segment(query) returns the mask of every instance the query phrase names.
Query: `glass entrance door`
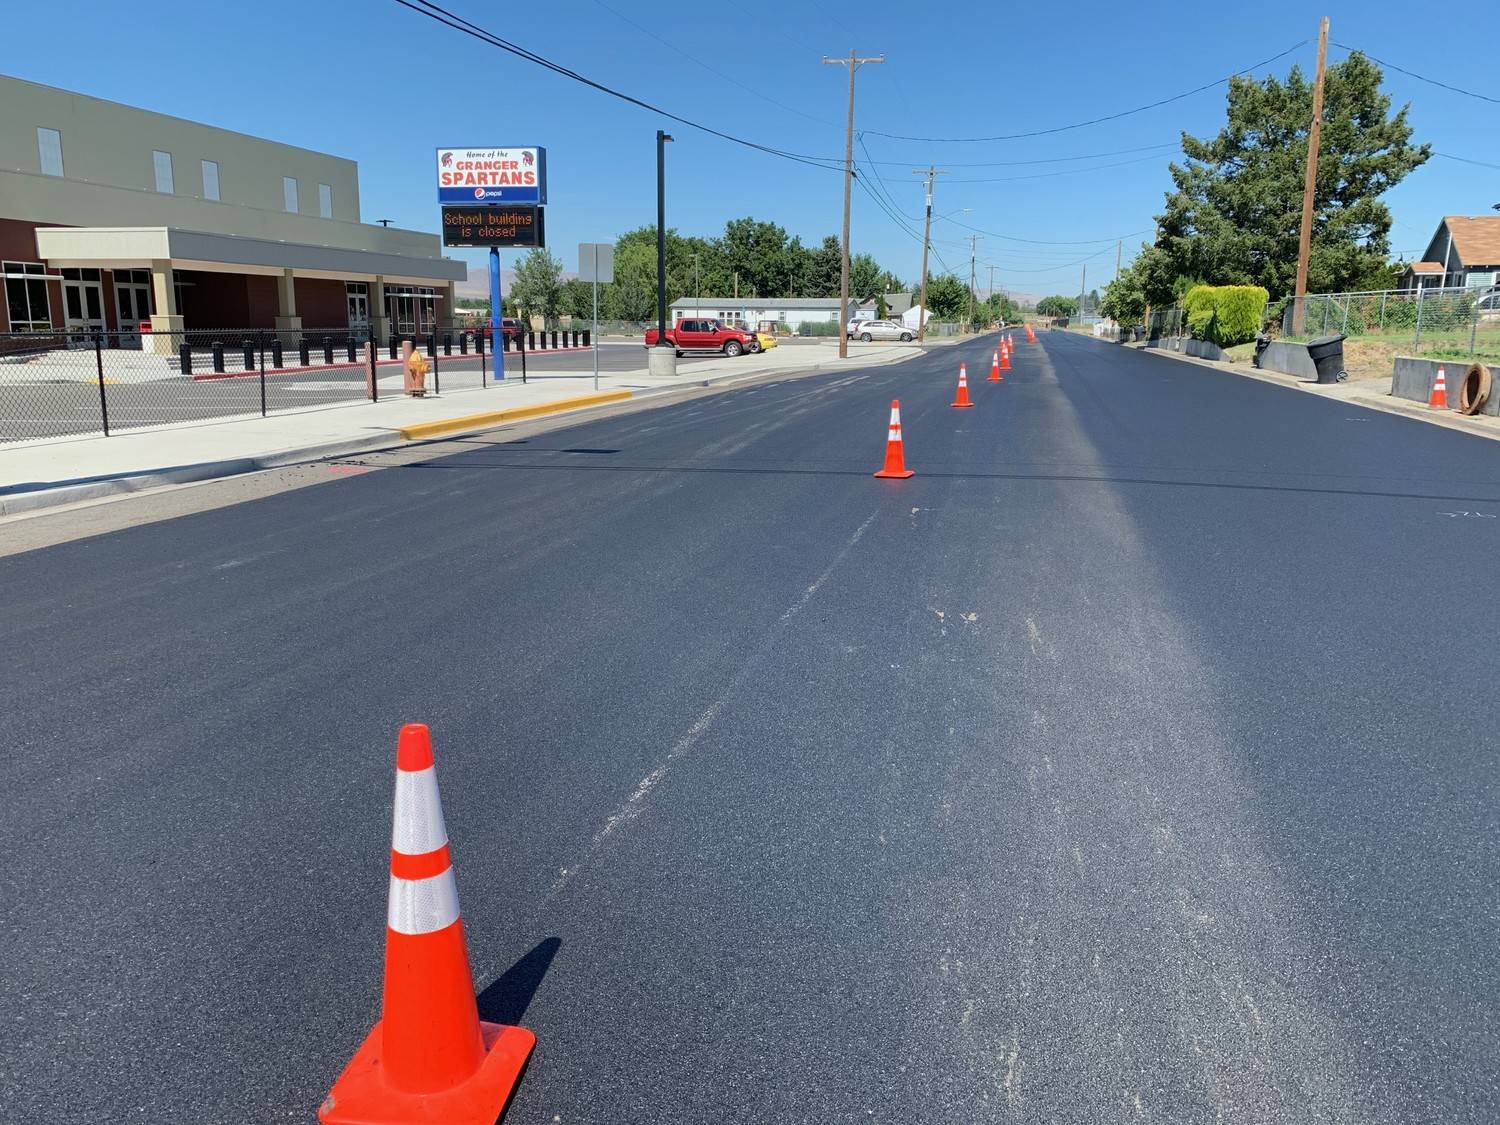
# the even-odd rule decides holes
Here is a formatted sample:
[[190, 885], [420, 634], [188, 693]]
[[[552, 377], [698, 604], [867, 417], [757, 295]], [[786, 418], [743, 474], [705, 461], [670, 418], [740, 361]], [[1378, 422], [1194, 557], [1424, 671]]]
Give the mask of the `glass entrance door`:
[[348, 329], [353, 333], [366, 333], [369, 327], [369, 301], [367, 283], [347, 283], [346, 288]]
[[151, 313], [151, 289], [148, 270], [115, 270], [114, 283], [118, 328], [121, 347], [139, 348], [141, 344], [139, 325], [149, 320]]
[[[68, 332], [82, 334], [104, 331], [102, 287], [99, 269], [62, 269], [63, 279], [62, 285], [65, 316], [65, 327]], [[78, 343], [82, 346], [87, 341], [79, 339]]]

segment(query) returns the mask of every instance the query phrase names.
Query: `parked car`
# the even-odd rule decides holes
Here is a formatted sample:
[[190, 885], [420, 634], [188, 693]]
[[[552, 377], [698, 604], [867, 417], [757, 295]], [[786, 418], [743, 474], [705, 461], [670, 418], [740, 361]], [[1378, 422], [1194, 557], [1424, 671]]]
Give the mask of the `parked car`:
[[[680, 357], [687, 351], [711, 351], [734, 357], [751, 350], [753, 334], [728, 326], [715, 319], [686, 318], [667, 329], [667, 341]], [[657, 346], [657, 328], [651, 328], [646, 331], [644, 341], [647, 347]]]
[[[517, 342], [523, 331], [522, 323], [517, 318], [504, 317], [501, 321], [501, 330], [503, 339], [513, 345]], [[483, 335], [488, 339], [492, 334], [492, 328], [487, 322], [483, 329]]]
[[885, 320], [862, 320], [851, 324], [851, 335], [865, 342], [877, 340], [896, 340], [904, 342], [914, 339], [914, 332], [899, 321]]
[[727, 323], [727, 327], [740, 331], [746, 334], [749, 339], [747, 350], [754, 354], [777, 346], [777, 340], [773, 333], [751, 329], [744, 321], [732, 321]]

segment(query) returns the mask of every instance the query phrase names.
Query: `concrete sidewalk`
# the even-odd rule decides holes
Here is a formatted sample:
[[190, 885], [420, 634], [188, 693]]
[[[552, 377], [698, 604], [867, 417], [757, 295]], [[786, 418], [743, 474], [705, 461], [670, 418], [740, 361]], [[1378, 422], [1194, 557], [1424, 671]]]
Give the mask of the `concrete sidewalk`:
[[232, 475], [393, 446], [408, 441], [493, 427], [521, 417], [583, 409], [625, 399], [667, 394], [683, 389], [735, 382], [784, 372], [791, 375], [902, 362], [923, 353], [914, 345], [863, 345], [841, 360], [832, 339], [826, 345], [777, 348], [758, 355], [681, 364], [675, 377], [651, 376], [645, 368], [600, 373], [596, 394], [588, 353], [579, 356], [578, 371], [552, 371], [525, 384], [513, 378], [500, 385], [453, 390], [419, 399], [392, 397], [375, 402], [357, 401], [259, 417], [252, 415], [132, 429], [114, 434], [65, 437], [0, 446], [0, 516], [152, 488]]

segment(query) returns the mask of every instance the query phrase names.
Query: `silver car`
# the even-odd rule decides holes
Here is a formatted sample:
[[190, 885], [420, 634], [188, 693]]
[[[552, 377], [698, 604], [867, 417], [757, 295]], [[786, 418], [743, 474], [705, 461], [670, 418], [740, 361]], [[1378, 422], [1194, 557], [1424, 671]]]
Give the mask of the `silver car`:
[[906, 342], [914, 338], [914, 332], [898, 321], [884, 320], [867, 320], [851, 324], [851, 335], [865, 342], [880, 340], [894, 340]]

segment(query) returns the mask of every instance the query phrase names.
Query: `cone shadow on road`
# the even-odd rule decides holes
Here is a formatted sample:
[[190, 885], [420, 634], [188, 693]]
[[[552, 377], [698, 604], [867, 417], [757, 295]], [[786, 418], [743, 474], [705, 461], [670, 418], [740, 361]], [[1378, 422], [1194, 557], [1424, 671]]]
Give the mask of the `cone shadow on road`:
[[544, 939], [482, 991], [477, 998], [479, 1018], [483, 1021], [508, 1025], [519, 1024], [547, 972], [561, 944], [560, 938], [554, 936]]

